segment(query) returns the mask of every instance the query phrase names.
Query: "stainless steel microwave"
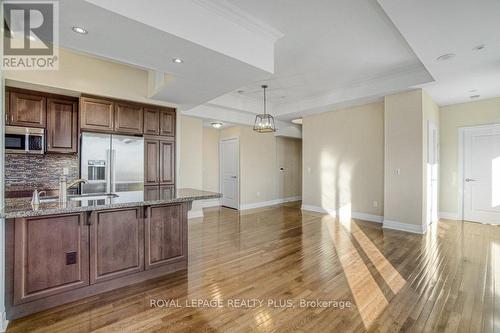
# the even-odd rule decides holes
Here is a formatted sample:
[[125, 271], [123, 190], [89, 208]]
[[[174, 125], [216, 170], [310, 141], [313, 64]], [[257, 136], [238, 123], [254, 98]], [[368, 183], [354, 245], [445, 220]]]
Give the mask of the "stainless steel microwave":
[[5, 152], [8, 153], [35, 154], [44, 154], [44, 129], [38, 128], [17, 127], [13, 126], [5, 126]]

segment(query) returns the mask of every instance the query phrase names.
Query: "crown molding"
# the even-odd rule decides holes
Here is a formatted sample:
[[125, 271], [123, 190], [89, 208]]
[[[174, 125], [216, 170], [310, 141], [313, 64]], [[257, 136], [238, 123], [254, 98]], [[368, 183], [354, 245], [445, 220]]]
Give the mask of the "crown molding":
[[195, 4], [209, 11], [220, 17], [230, 21], [250, 31], [274, 42], [284, 36], [284, 34], [271, 26], [259, 20], [236, 6], [225, 0], [190, 0]]

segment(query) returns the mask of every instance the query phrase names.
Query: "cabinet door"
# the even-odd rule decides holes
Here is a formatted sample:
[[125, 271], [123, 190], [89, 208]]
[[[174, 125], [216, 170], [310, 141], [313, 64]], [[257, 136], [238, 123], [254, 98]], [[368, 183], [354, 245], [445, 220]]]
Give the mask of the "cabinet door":
[[144, 186], [144, 198], [146, 201], [155, 200], [159, 200], [160, 198], [159, 186], [155, 185], [153, 186]]
[[10, 118], [9, 123], [10, 125], [31, 127], [39, 127], [44, 128], [46, 123], [46, 97], [34, 94], [19, 93], [15, 92], [10, 92], [10, 103], [9, 114]]
[[144, 159], [144, 164], [145, 168], [144, 173], [145, 176], [144, 185], [159, 185], [160, 163], [160, 142], [157, 140], [144, 140], [145, 144], [144, 152], [145, 156]]
[[9, 113], [10, 105], [10, 94], [7, 90], [5, 93], [4, 107], [5, 113], [5, 125], [9, 125], [10, 123], [10, 111]]
[[159, 189], [159, 195], [162, 200], [170, 199], [174, 197], [175, 195], [175, 186], [173, 185], [161, 185]]
[[114, 118], [113, 101], [86, 97], [80, 97], [80, 128], [83, 129], [94, 130], [104, 132], [112, 132], [114, 128]]
[[14, 285], [14, 304], [22, 303], [64, 292], [89, 285], [88, 227], [85, 223], [83, 214], [71, 214], [73, 215], [51, 216], [16, 219], [15, 224]]
[[188, 215], [183, 213], [184, 206], [181, 204], [174, 205], [154, 206], [149, 207], [145, 221], [145, 245], [146, 249], [145, 258], [145, 263], [146, 269], [151, 269], [163, 265], [170, 264], [174, 262], [185, 260], [187, 257], [187, 224], [183, 217]]
[[169, 108], [162, 108], [164, 109], [160, 109], [160, 135], [165, 136], [175, 137], [176, 116], [175, 109]]
[[137, 207], [128, 209], [97, 211], [92, 213], [90, 233], [90, 282], [91, 284], [112, 279], [144, 270], [144, 237], [143, 220], [140, 215], [142, 208]]
[[171, 185], [175, 183], [175, 141], [160, 141], [160, 184]]
[[115, 131], [124, 133], [137, 134], [143, 134], [143, 111], [142, 107], [131, 103], [115, 102], [115, 122], [114, 127]]
[[66, 153], [77, 153], [78, 140], [77, 117], [77, 103], [74, 101], [48, 98], [47, 103], [47, 152]]
[[160, 133], [160, 112], [158, 108], [153, 108], [145, 107], [144, 110], [144, 134], [155, 135], [159, 135]]

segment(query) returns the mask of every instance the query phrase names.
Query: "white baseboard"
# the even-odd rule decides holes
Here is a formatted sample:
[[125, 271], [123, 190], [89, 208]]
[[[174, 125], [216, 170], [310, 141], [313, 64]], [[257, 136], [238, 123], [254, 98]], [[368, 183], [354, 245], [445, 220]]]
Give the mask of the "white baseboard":
[[0, 332], [6, 332], [8, 325], [9, 321], [6, 318], [6, 312], [2, 312], [1, 314], [0, 312]]
[[[382, 223], [383, 220], [383, 216], [376, 215], [358, 212], [351, 212], [351, 218], [367, 221], [379, 223]], [[333, 209], [326, 209], [321, 207], [310, 205], [302, 205], [301, 208], [302, 210], [311, 211], [319, 213], [328, 214], [332, 216], [336, 216], [338, 215], [338, 211]]]
[[382, 223], [383, 221], [383, 216], [376, 215], [364, 213], [356, 212], [352, 212], [351, 215], [352, 218], [361, 220], [374, 222], [378, 223]]
[[407, 232], [412, 233], [421, 234], [425, 234], [427, 230], [427, 225], [416, 225], [404, 223], [401, 222], [384, 219], [383, 222], [383, 228]]
[[293, 196], [295, 197], [290, 197], [278, 199], [262, 202], [253, 203], [240, 205], [240, 210], [245, 210], [259, 208], [265, 207], [272, 206], [288, 202], [299, 201], [302, 199], [301, 196]]
[[440, 212], [439, 213], [439, 218], [454, 220], [460, 220], [460, 217], [458, 213], [454, 212], [448, 212], [442, 211]]

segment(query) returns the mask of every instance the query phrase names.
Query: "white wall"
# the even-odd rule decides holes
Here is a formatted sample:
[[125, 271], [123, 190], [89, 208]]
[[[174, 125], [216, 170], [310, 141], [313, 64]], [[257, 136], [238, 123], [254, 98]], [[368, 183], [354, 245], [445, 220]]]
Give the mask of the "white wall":
[[500, 97], [491, 99], [453, 105], [440, 108], [440, 143], [441, 147], [440, 152], [440, 211], [444, 214], [458, 218], [460, 209], [459, 204], [459, 182], [461, 181], [458, 177], [458, 131], [460, 127], [474, 126], [490, 124], [500, 124]]
[[[329, 211], [333, 211], [347, 217], [352, 213], [360, 213], [383, 216], [384, 198], [384, 104], [380, 102], [310, 116], [303, 118], [303, 204], [305, 208], [313, 209], [318, 208]], [[374, 207], [373, 201], [378, 203], [378, 207]]]

